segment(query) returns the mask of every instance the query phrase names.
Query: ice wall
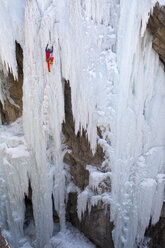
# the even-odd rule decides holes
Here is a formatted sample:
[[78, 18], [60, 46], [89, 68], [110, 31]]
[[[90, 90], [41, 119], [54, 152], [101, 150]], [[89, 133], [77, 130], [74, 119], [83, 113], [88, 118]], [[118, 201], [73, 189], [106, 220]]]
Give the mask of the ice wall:
[[37, 243], [39, 247], [43, 247], [52, 235], [53, 227], [52, 200], [52, 193], [55, 201], [55, 207], [60, 217], [61, 224], [61, 228], [64, 228], [65, 211], [64, 202], [64, 196], [63, 157], [61, 143], [61, 124], [64, 118], [64, 106], [60, 59], [59, 55], [58, 44], [54, 55], [56, 59], [54, 66], [50, 74], [48, 73], [47, 66], [45, 62], [45, 49], [46, 45], [49, 40], [49, 30], [52, 30], [52, 42], [54, 43], [55, 32], [54, 25], [55, 18], [54, 14], [56, 11], [53, 5], [43, 14], [40, 8], [40, 1], [27, 1], [25, 12], [25, 33], [24, 62], [24, 95], [23, 99], [24, 107], [24, 111], [23, 115], [25, 136], [31, 148], [34, 152], [36, 160], [36, 166], [31, 175], [31, 181], [33, 193], [34, 217], [35, 220]]
[[7, 73], [9, 69], [13, 74], [14, 77], [17, 78], [17, 64], [15, 54], [15, 42], [16, 40], [19, 44], [23, 45], [24, 39], [23, 41], [24, 33], [24, 14], [25, 0], [14, 0], [16, 1], [8, 0], [3, 0], [1, 1], [0, 12], [1, 33], [0, 40], [0, 63], [6, 73]]
[[[25, 1], [18, 0], [14, 1], [3, 1], [0, 10], [3, 25], [0, 26], [2, 33], [7, 34], [0, 38], [0, 54], [2, 69], [5, 70], [4, 64], [10, 68], [16, 78], [15, 39], [22, 45], [24, 53], [23, 122], [25, 136], [33, 163], [25, 165], [24, 169], [19, 168], [12, 178], [17, 193], [12, 202], [9, 201], [13, 193], [11, 186], [6, 194], [8, 201], [2, 203], [1, 207], [13, 210], [2, 216], [2, 224], [7, 217], [11, 232], [23, 235], [24, 206], [23, 197], [28, 189], [28, 180], [31, 180], [33, 209], [36, 229], [36, 246], [43, 248], [52, 236], [53, 228], [52, 205], [52, 194], [55, 208], [60, 218], [61, 229], [65, 230], [65, 177], [63, 159], [66, 149], [63, 143], [62, 124], [65, 119], [64, 106], [64, 80], [69, 81], [71, 86], [72, 108], [76, 133], [83, 128], [87, 130], [88, 139], [94, 154], [97, 142], [101, 145], [105, 153], [105, 161], [109, 166], [109, 170], [106, 175], [98, 173], [97, 168], [87, 167], [90, 173], [90, 185], [79, 196], [78, 214], [81, 219], [82, 211], [85, 211], [89, 196], [91, 197], [91, 206], [96, 205], [99, 200], [103, 200], [102, 196], [91, 195], [90, 187], [95, 189], [105, 176], [111, 177], [112, 193], [106, 194], [105, 203], [111, 202], [111, 220], [115, 225], [113, 236], [115, 247], [127, 247], [131, 248], [143, 239], [145, 229], [148, 225], [151, 216], [153, 225], [158, 221], [163, 200], [165, 163], [164, 151], [165, 145], [165, 133], [164, 129], [165, 115], [165, 97], [164, 72], [157, 55], [152, 49], [152, 38], [146, 31], [146, 23], [155, 1], [93, 0], [59, 0], [26, 0], [24, 30], [18, 32], [17, 25], [22, 29], [23, 21], [23, 7]], [[45, 60], [45, 48], [48, 41], [54, 45], [54, 63], [49, 73]], [[6, 178], [9, 170], [14, 170], [20, 165], [11, 161], [12, 166], [0, 158], [1, 179]], [[22, 184], [21, 175], [25, 175], [23, 179], [24, 183], [20, 193], [15, 181], [17, 176]], [[1, 152], [3, 156], [8, 158], [8, 149], [3, 145]], [[18, 224], [14, 227], [15, 215], [11, 215], [12, 211], [20, 215], [20, 219], [16, 219]], [[102, 132], [102, 140], [97, 135], [97, 129], [98, 125]], [[1, 191], [5, 192], [5, 184], [3, 180]], [[6, 18], [8, 10], [10, 14], [10, 21]]]
[[113, 149], [111, 155], [112, 162], [110, 166], [112, 170], [112, 192], [111, 217], [115, 224], [113, 236], [115, 247], [131, 247], [142, 240], [145, 230], [149, 223], [150, 217], [152, 218], [152, 223], [155, 224], [159, 219], [160, 214], [163, 201], [164, 181], [164, 175], [165, 170], [164, 166], [165, 158], [165, 132], [164, 128], [165, 116], [164, 108], [165, 102], [165, 77], [163, 65], [159, 61], [158, 55], [152, 50], [152, 38], [145, 29], [148, 13], [154, 2], [148, 1], [144, 2], [140, 1], [120, 1], [120, 18], [118, 34], [118, 46], [117, 53], [119, 73], [119, 80], [117, 85], [118, 97], [118, 102], [116, 110], [117, 114], [116, 119], [116, 127], [111, 131], [115, 135], [112, 144]]
[[24, 139], [23, 133], [23, 129], [21, 123], [21, 118], [15, 123], [8, 126], [1, 126], [0, 129], [0, 225], [2, 229], [10, 230], [10, 235], [8, 238], [13, 247], [19, 247], [19, 240], [23, 237], [24, 233], [23, 229], [24, 221], [25, 209], [25, 205], [24, 200], [25, 194], [28, 195], [29, 179], [29, 174], [31, 167], [34, 162], [27, 148], [26, 143]]
[[[112, 191], [109, 197], [111, 204], [111, 221], [114, 221], [115, 227], [113, 233], [114, 243], [115, 247], [136, 247], [143, 239], [145, 231], [151, 218], [153, 224], [158, 222], [163, 202], [164, 192], [165, 166], [164, 168], [165, 158], [165, 133], [164, 129], [165, 115], [164, 111], [165, 97], [165, 78], [163, 65], [160, 63], [158, 55], [152, 50], [152, 38], [146, 30], [146, 24], [155, 2], [153, 1], [120, 1], [120, 15], [117, 36], [117, 47], [116, 51], [117, 61], [116, 65], [112, 55], [107, 61], [107, 65], [113, 65], [107, 71], [112, 73], [109, 76], [109, 87], [106, 87], [106, 92], [109, 93], [108, 108], [106, 107], [106, 123], [100, 126], [102, 130], [103, 138], [97, 141], [103, 148], [106, 160], [109, 164], [112, 187]], [[83, 192], [79, 193], [78, 202], [78, 214], [80, 219], [86, 208], [84, 201], [90, 207], [91, 204], [96, 204], [100, 198], [105, 202], [104, 195], [97, 196], [93, 194], [89, 188], [92, 184], [95, 184], [96, 178], [90, 184]], [[105, 120], [104, 116], [101, 121]], [[108, 202], [107, 196], [106, 201]]]
[[[108, 95], [106, 91], [107, 85], [111, 84], [108, 80], [109, 76], [108, 67], [112, 67], [115, 60], [115, 47], [118, 5], [117, 2], [107, 1], [102, 2], [98, 1], [89, 4], [89, 1], [52, 1], [49, 5], [47, 1], [32, 1], [28, 0], [26, 4], [25, 15], [25, 34], [24, 57], [24, 94], [23, 98], [24, 108], [23, 116], [25, 136], [31, 149], [33, 150], [36, 160], [36, 165], [31, 176], [33, 195], [34, 216], [37, 229], [37, 238], [40, 248], [48, 241], [52, 234], [52, 201], [51, 197], [53, 193], [55, 207], [60, 217], [61, 224], [61, 228], [65, 229], [64, 181], [63, 160], [63, 156], [66, 151], [63, 145], [61, 127], [65, 118], [64, 111], [64, 79], [70, 82], [72, 98], [72, 109], [75, 122], [75, 130], [76, 134], [82, 128], [87, 129], [88, 138], [91, 144], [91, 150], [95, 151], [98, 124], [106, 121], [106, 111]], [[50, 39], [54, 47], [54, 54], [55, 62], [49, 74], [45, 60], [45, 48]], [[112, 63], [106, 64], [107, 58], [111, 58]], [[117, 12], [115, 16], [112, 15], [113, 11]], [[106, 10], [106, 16], [103, 14]]]

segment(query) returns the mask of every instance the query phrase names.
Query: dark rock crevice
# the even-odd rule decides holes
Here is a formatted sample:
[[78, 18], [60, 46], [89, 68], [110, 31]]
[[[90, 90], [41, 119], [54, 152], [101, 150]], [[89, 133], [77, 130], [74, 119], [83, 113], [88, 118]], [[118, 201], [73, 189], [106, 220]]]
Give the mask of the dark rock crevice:
[[11, 248], [8, 243], [6, 239], [2, 236], [1, 229], [0, 227], [0, 248]]
[[92, 206], [90, 214], [87, 209], [83, 216], [81, 221], [79, 221], [77, 214], [77, 193], [70, 193], [68, 198], [67, 209], [67, 213], [68, 221], [69, 221], [88, 237], [97, 247], [102, 248], [112, 248], [114, 247], [112, 237], [112, 231], [114, 227], [112, 222], [110, 222], [110, 207], [109, 205], [105, 206], [100, 200], [97, 205], [93, 206]]
[[18, 80], [15, 80], [12, 73], [9, 72], [7, 76], [5, 75], [4, 75], [3, 71], [0, 71], [0, 75], [2, 84], [2, 89], [4, 96], [4, 107], [1, 102], [0, 104], [0, 111], [2, 122], [2, 124], [9, 124], [9, 123], [14, 121], [18, 118], [22, 116], [22, 106], [23, 106], [22, 102], [22, 98], [23, 92], [22, 93], [23, 77], [23, 51], [20, 45], [16, 41], [16, 56], [18, 72]]
[[88, 184], [89, 173], [86, 169], [86, 165], [88, 164], [93, 165], [99, 168], [104, 160], [104, 154], [102, 149], [98, 144], [95, 155], [93, 155], [88, 141], [86, 132], [87, 131], [83, 130], [81, 135], [79, 131], [77, 135], [75, 133], [74, 122], [72, 113], [71, 98], [71, 90], [68, 82], [65, 82], [65, 122], [63, 125], [63, 133], [65, 137], [65, 143], [70, 151], [72, 152], [66, 154], [64, 158], [65, 162], [70, 165], [71, 173], [73, 177], [74, 182], [76, 186], [83, 190]]
[[164, 65], [165, 67], [165, 6], [160, 6], [158, 2], [157, 2], [153, 10], [153, 12], [150, 16], [147, 27], [149, 31], [152, 35], [153, 37], [152, 46], [154, 50], [158, 53], [160, 60]]
[[29, 183], [28, 193], [29, 194], [25, 195], [25, 215], [24, 224], [24, 228], [27, 228], [31, 222], [31, 220], [34, 224], [33, 208], [32, 199], [32, 190], [30, 180]]
[[[72, 180], [75, 185], [82, 191], [88, 186], [89, 182], [89, 173], [86, 169], [86, 165], [92, 165], [101, 170], [101, 166], [104, 159], [104, 154], [102, 149], [98, 144], [95, 155], [93, 155], [90, 149], [90, 145], [88, 141], [86, 132], [87, 131], [83, 130], [81, 135], [80, 131], [76, 136], [75, 131], [74, 122], [72, 113], [71, 94], [71, 89], [68, 82], [64, 81], [65, 105], [65, 122], [63, 125], [63, 133], [65, 137], [65, 143], [70, 151], [71, 152], [67, 152], [64, 158], [64, 162], [70, 165], [70, 171]], [[93, 242], [99, 247], [104, 248], [113, 248], [112, 233], [113, 225], [110, 221], [110, 206], [106, 205], [101, 201], [98, 202], [97, 206], [93, 206], [89, 214], [87, 209], [83, 216], [81, 221], [79, 221], [77, 213], [77, 198], [78, 196], [76, 192], [71, 192], [68, 196], [66, 215], [67, 220], [69, 221], [81, 231]]]
[[54, 200], [53, 193], [52, 196], [52, 209], [53, 217], [53, 221], [56, 223], [60, 223], [60, 221], [57, 211], [55, 209]]
[[[152, 46], [154, 50], [158, 53], [160, 60], [163, 64], [165, 70], [165, 6], [160, 6], [158, 2], [157, 2], [150, 17], [148, 21], [147, 28], [153, 37]], [[150, 224], [146, 231], [145, 236], [150, 238], [148, 245], [149, 248], [164, 248], [165, 246], [165, 205], [164, 203], [162, 210], [161, 216], [159, 222], [155, 225], [154, 226]]]
[[145, 236], [150, 238], [149, 242], [148, 243], [148, 248], [164, 248], [165, 246], [165, 202], [162, 208], [162, 211], [161, 216], [159, 220], [159, 222], [154, 225], [151, 225], [151, 222], [145, 233]]
[[0, 100], [0, 117], [3, 124], [6, 122], [5, 113], [3, 109], [3, 106]]

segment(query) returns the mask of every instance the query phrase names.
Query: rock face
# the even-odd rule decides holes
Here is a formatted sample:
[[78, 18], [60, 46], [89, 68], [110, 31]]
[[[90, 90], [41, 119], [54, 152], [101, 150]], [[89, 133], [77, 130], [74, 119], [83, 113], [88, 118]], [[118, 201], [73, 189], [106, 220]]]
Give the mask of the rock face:
[[150, 248], [164, 248], [165, 246], [165, 202], [162, 209], [162, 211], [161, 216], [159, 221], [155, 226], [151, 226], [147, 229], [146, 234], [146, 236], [150, 238], [150, 240], [148, 246]]
[[[159, 57], [161, 61], [164, 65], [165, 67], [165, 6], [160, 6], [158, 2], [153, 9], [153, 14], [150, 16], [147, 27], [153, 37], [153, 45], [152, 43], [153, 48], [159, 55]], [[165, 204], [164, 204], [162, 209], [162, 213], [159, 221], [155, 226], [151, 226], [147, 229], [146, 234], [146, 236], [151, 238], [150, 242], [148, 244], [150, 248], [164, 248], [165, 246]]]
[[21, 116], [22, 116], [22, 97], [23, 73], [23, 53], [21, 47], [17, 42], [16, 44], [16, 56], [18, 67], [18, 80], [14, 80], [13, 76], [10, 72], [6, 77], [2, 71], [0, 72], [0, 76], [2, 83], [2, 90], [4, 94], [5, 98], [4, 101], [4, 107], [0, 101], [0, 111], [2, 119], [2, 123], [9, 123], [14, 121]]
[[0, 248], [11, 248], [8, 243], [4, 238], [1, 233], [1, 227], [0, 230]]
[[68, 220], [81, 231], [92, 241], [98, 246], [96, 247], [105, 248], [114, 248], [113, 244], [112, 235], [113, 224], [109, 222], [110, 218], [110, 211], [108, 206], [107, 210], [104, 205], [103, 205], [101, 201], [97, 206], [92, 207], [90, 214], [86, 211], [83, 217], [81, 223], [79, 220], [77, 216], [77, 194], [73, 193], [70, 193], [68, 202], [67, 209]]
[[148, 28], [151, 33], [153, 36], [153, 48], [159, 55], [160, 59], [165, 66], [165, 6], [161, 6], [161, 8], [158, 3], [157, 3], [154, 8], [153, 13], [150, 17], [149, 20], [148, 24]]
[[[102, 149], [98, 144], [95, 155], [92, 154], [85, 130], [83, 130], [81, 135], [80, 132], [76, 135], [75, 134], [74, 122], [72, 113], [71, 98], [71, 92], [69, 82], [65, 82], [65, 122], [63, 125], [63, 132], [65, 139], [65, 143], [70, 151], [66, 153], [64, 160], [70, 167], [71, 179], [75, 186], [82, 192], [89, 184], [89, 171], [85, 169], [87, 164], [94, 166], [99, 170], [106, 170], [107, 168], [101, 168], [101, 165], [104, 160], [104, 154]], [[90, 214], [87, 208], [80, 222], [77, 212], [77, 204], [78, 192], [70, 192], [68, 198], [66, 216], [67, 220], [69, 221], [81, 231], [100, 248], [113, 248], [112, 233], [113, 225], [110, 221], [110, 205], [106, 204], [106, 205], [100, 200], [97, 205], [92, 206]], [[22, 115], [22, 95], [23, 73], [23, 54], [20, 45], [16, 43], [16, 55], [18, 66], [18, 81], [15, 81], [11, 73], [7, 77], [0, 71], [0, 77], [2, 81], [2, 88], [5, 96], [4, 107], [0, 101], [0, 112], [3, 124], [12, 122]], [[165, 7], [161, 7], [157, 3], [148, 23], [148, 28], [153, 36], [153, 48], [159, 55], [161, 61], [165, 64]], [[165, 205], [159, 223], [154, 226], [149, 228], [146, 232], [146, 236], [151, 238], [149, 246], [151, 248], [161, 248], [165, 247]], [[25, 198], [26, 211], [25, 218], [25, 225], [28, 224], [29, 219], [33, 219], [31, 197], [30, 195]], [[99, 186], [101, 191], [110, 191], [110, 185], [108, 181], [103, 187]], [[54, 213], [54, 219], [57, 219], [57, 213]]]
[[71, 167], [71, 174], [72, 174], [75, 185], [82, 189], [83, 189], [87, 186], [89, 182], [88, 181], [89, 174], [87, 170], [86, 171], [86, 166], [87, 164], [91, 164], [97, 167], [99, 167], [102, 163], [104, 159], [104, 154], [100, 146], [97, 147], [97, 150], [95, 155], [93, 157], [86, 135], [86, 131], [85, 133], [84, 129], [81, 136], [79, 132], [77, 136], [75, 134], [74, 127], [74, 123], [72, 114], [71, 97], [71, 92], [70, 88], [69, 83], [65, 83], [65, 116], [66, 121], [63, 126], [63, 132], [66, 138], [65, 142], [70, 150], [72, 151], [71, 153], [67, 153], [65, 157], [65, 162], [69, 164]]
[[[71, 99], [71, 93], [69, 83], [65, 83], [65, 111], [66, 121], [63, 126], [63, 132], [66, 138], [66, 143], [71, 152], [66, 154], [64, 158], [65, 162], [70, 165], [70, 170], [73, 182], [82, 192], [89, 183], [89, 173], [86, 169], [86, 165], [91, 164], [99, 169], [102, 163], [104, 158], [104, 154], [100, 146], [97, 147], [96, 154], [93, 156], [84, 130], [81, 136], [79, 132], [76, 137], [74, 130], [74, 123], [72, 114]], [[92, 207], [90, 214], [89, 215], [87, 209], [80, 223], [77, 214], [77, 193], [70, 193], [68, 198], [67, 211], [67, 219], [81, 231], [91, 240], [99, 247], [106, 248], [113, 248], [112, 233], [113, 225], [110, 221], [110, 206], [105, 204], [101, 201], [95, 206]], [[106, 190], [105, 188], [101, 190]]]

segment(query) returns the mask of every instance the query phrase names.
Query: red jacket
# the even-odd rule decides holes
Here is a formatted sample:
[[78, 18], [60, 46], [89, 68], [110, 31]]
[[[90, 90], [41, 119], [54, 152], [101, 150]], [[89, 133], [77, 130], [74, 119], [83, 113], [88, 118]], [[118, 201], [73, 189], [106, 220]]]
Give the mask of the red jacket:
[[50, 57], [51, 52], [50, 54], [50, 52], [46, 52], [46, 59], [49, 59]]
[[48, 43], [45, 50], [46, 54], [46, 59], [49, 59], [51, 54], [52, 52], [53, 54], [53, 45], [52, 47], [49, 51], [48, 47]]

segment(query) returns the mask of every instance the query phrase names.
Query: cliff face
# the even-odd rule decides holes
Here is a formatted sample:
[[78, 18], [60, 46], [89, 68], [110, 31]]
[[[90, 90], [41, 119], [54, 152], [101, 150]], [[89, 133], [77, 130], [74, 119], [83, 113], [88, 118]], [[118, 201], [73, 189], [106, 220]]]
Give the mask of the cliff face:
[[9, 244], [8, 243], [3, 237], [1, 233], [1, 227], [0, 230], [0, 247], [3, 248], [10, 248]]
[[[105, 173], [109, 170], [107, 165], [102, 168], [101, 166], [104, 160], [104, 153], [101, 147], [98, 144], [95, 155], [93, 155], [86, 135], [86, 133], [83, 129], [82, 134], [79, 133], [75, 136], [75, 131], [73, 117], [72, 113], [71, 98], [71, 89], [69, 83], [65, 82], [65, 121], [63, 125], [63, 132], [65, 136], [65, 143], [70, 152], [67, 152], [64, 158], [64, 162], [70, 165], [70, 172], [72, 181], [76, 187], [82, 191], [89, 185], [89, 172], [86, 167], [87, 165], [91, 165], [95, 167], [101, 174]], [[80, 222], [77, 212], [78, 202], [78, 192], [70, 192], [68, 196], [67, 210], [66, 215], [68, 220], [80, 230], [91, 240], [100, 247], [109, 248], [113, 248], [112, 233], [113, 225], [110, 221], [110, 204], [106, 204], [100, 200], [96, 206], [92, 206], [90, 212], [87, 206], [85, 207], [83, 216]], [[98, 188], [91, 190], [96, 196], [105, 192], [111, 192], [110, 178], [108, 177], [100, 183]], [[98, 129], [98, 134], [100, 133]]]
[[[158, 2], [154, 7], [153, 12], [148, 21], [147, 27], [149, 31], [152, 35], [153, 36], [152, 45], [153, 49], [158, 53], [160, 60], [164, 65], [165, 67], [165, 6], [160, 6]], [[148, 229], [146, 231], [146, 236], [151, 238], [149, 245], [150, 248], [159, 247], [163, 248], [164, 246], [165, 248], [165, 203], [162, 208], [162, 210], [159, 222], [155, 225], [154, 226], [150, 225]]]
[[22, 110], [23, 106], [22, 99], [23, 91], [22, 93], [23, 79], [23, 52], [21, 47], [17, 42], [16, 45], [16, 57], [18, 68], [18, 78], [16, 81], [13, 76], [9, 71], [9, 75], [4, 75], [3, 71], [0, 72], [1, 84], [2, 91], [4, 96], [4, 107], [0, 101], [0, 112], [3, 124], [8, 124], [14, 121], [18, 118], [22, 116]]
[[[165, 97], [164, 86], [164, 73], [157, 57], [150, 46], [159, 54], [160, 59], [165, 65], [165, 8], [156, 4], [147, 26], [154, 39], [144, 32], [143, 37], [138, 37], [141, 30], [141, 16], [136, 13], [138, 3], [130, 1], [121, 3], [120, 20], [118, 11], [119, 5], [118, 1], [103, 1], [100, 6], [88, 1], [75, 1], [66, 5], [62, 0], [49, 8], [46, 1], [29, 1], [26, 6], [25, 17], [25, 42], [24, 75], [23, 74], [23, 52], [20, 45], [16, 42], [16, 58], [18, 65], [18, 80], [15, 80], [10, 72], [7, 76], [1, 71], [2, 90], [4, 97], [4, 104], [0, 103], [0, 111], [3, 124], [8, 124], [15, 121], [18, 117], [22, 116], [23, 107], [22, 96], [24, 104], [24, 128], [17, 132], [12, 137], [8, 137], [8, 126], [5, 125], [6, 137], [0, 134], [0, 155], [8, 159], [0, 158], [0, 176], [3, 183], [0, 187], [3, 208], [12, 209], [1, 216], [3, 227], [12, 229], [14, 240], [19, 239], [25, 232], [25, 226], [29, 228], [29, 223], [35, 223], [36, 227], [35, 238], [39, 248], [43, 248], [52, 236], [53, 228], [53, 221], [60, 222], [61, 230], [65, 229], [65, 219], [70, 222], [86, 235], [97, 246], [103, 248], [132, 248], [135, 242], [140, 244], [151, 217], [154, 224], [158, 221], [162, 201], [164, 164], [164, 101]], [[165, 246], [164, 234], [165, 226], [164, 208], [160, 220], [155, 226], [152, 222], [144, 235], [151, 238], [149, 247]], [[49, 74], [46, 67], [44, 50], [48, 35], [47, 27], [53, 30], [51, 35], [54, 45], [55, 61]], [[15, 179], [20, 179], [21, 190], [8, 185], [6, 181], [19, 181]], [[116, 45], [117, 30], [118, 25], [120, 32], [118, 49]], [[18, 128], [10, 125], [11, 133]], [[5, 218], [9, 219], [11, 223], [8, 228]], [[131, 6], [130, 13], [126, 15], [127, 9]], [[139, 18], [135, 22], [134, 15]], [[24, 141], [24, 133], [28, 144]], [[23, 85], [24, 97], [22, 91]], [[15, 229], [15, 220], [17, 224]], [[8, 191], [4, 192], [7, 187]]]
[[154, 248], [158, 247], [162, 248], [165, 247], [165, 205], [164, 203], [162, 210], [161, 216], [159, 221], [156, 225], [152, 226], [148, 226], [150, 227], [146, 230], [146, 236], [150, 238], [150, 240], [148, 244], [148, 247], [150, 248]]
[[149, 19], [148, 24], [147, 26], [149, 30], [153, 37], [152, 46], [155, 51], [159, 54], [160, 59], [165, 66], [165, 6], [160, 6], [159, 3], [157, 3], [153, 10], [153, 12]]

